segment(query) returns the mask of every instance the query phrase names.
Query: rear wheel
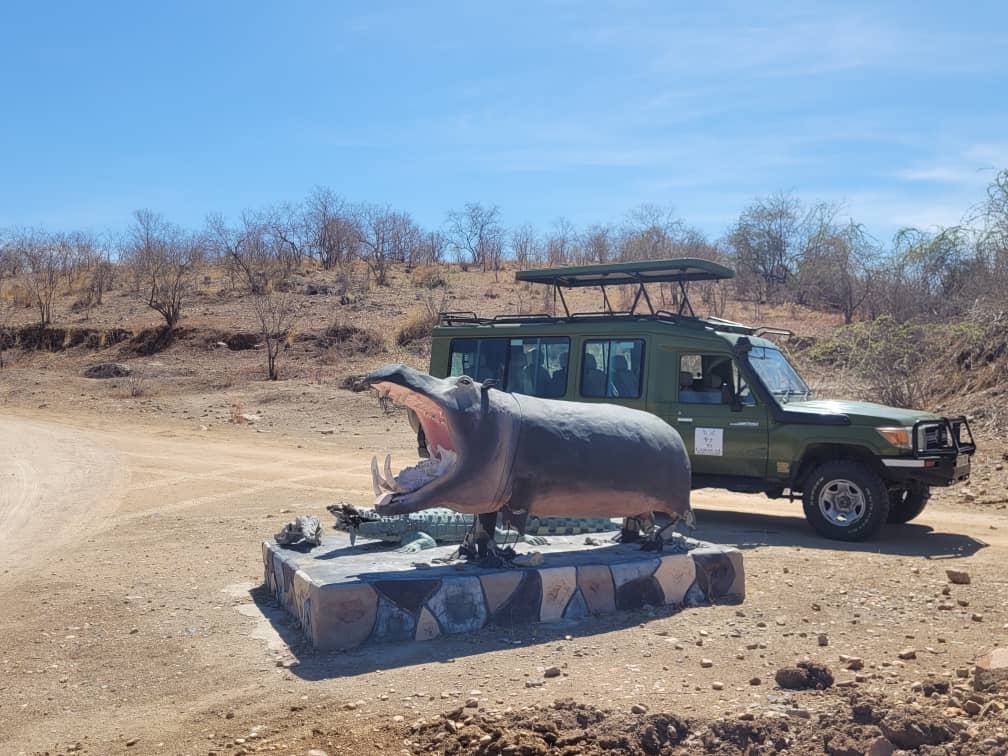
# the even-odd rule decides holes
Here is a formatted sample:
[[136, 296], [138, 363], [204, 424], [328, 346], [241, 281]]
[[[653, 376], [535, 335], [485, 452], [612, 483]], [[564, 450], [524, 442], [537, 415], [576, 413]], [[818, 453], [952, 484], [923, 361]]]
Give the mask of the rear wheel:
[[848, 541], [861, 541], [873, 537], [887, 521], [890, 505], [887, 490], [881, 477], [865, 465], [855, 461], [839, 460], [821, 464], [813, 472], [804, 488], [803, 505], [806, 518], [819, 533], [827, 538]]
[[909, 522], [921, 514], [928, 502], [931, 494], [930, 487], [918, 483], [910, 482], [905, 488], [899, 489], [890, 493], [890, 505], [888, 519], [888, 523], [900, 524]]

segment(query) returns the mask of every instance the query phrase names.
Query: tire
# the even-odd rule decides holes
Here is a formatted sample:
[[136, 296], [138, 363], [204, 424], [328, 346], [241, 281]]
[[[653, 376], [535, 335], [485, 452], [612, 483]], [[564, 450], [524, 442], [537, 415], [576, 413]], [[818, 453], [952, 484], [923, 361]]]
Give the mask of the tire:
[[911, 521], [921, 514], [928, 502], [931, 494], [929, 486], [910, 482], [906, 489], [898, 489], [890, 494], [890, 504], [888, 522], [894, 524], [903, 524]]
[[803, 505], [805, 516], [814, 529], [826, 538], [847, 541], [863, 541], [875, 536], [888, 520], [890, 505], [887, 489], [881, 477], [865, 465], [856, 461], [839, 460], [824, 463], [814, 469], [803, 491]]

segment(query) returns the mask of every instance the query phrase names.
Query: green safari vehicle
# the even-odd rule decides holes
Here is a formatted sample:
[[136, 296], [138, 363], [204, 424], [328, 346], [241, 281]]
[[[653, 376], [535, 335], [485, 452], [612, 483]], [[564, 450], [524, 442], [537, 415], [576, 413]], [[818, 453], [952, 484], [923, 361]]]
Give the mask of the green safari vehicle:
[[[617, 403], [654, 413], [679, 430], [692, 460], [693, 487], [802, 498], [805, 517], [824, 537], [857, 542], [872, 537], [887, 523], [906, 523], [921, 514], [933, 486], [946, 486], [968, 478], [975, 446], [966, 417], [949, 417], [866, 402], [816, 399], [807, 384], [768, 335], [788, 335], [786, 331], [752, 328], [719, 318], [697, 318], [687, 296], [688, 282], [733, 278], [732, 269], [701, 259], [679, 259], [520, 271], [516, 280], [549, 285], [563, 315], [510, 315], [485, 318], [472, 313], [446, 312], [433, 332], [430, 373], [435, 376], [464, 375], [508, 391], [561, 400]], [[576, 287], [600, 287], [605, 308], [600, 312], [571, 313], [562, 291]], [[654, 310], [645, 284], [662, 282], [679, 284], [678, 311]], [[606, 287], [635, 286], [636, 294], [628, 311], [613, 310]], [[421, 455], [426, 455], [426, 443], [414, 418]]]

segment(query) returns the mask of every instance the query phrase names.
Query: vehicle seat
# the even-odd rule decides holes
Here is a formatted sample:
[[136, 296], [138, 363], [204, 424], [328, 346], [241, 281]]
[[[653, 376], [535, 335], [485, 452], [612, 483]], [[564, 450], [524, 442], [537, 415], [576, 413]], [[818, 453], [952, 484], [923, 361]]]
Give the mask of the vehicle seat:
[[606, 394], [606, 386], [605, 375], [597, 367], [597, 363], [593, 355], [589, 354], [585, 354], [584, 358], [582, 380], [582, 395], [592, 397], [604, 397]]
[[636, 397], [639, 392], [638, 380], [636, 374], [629, 369], [629, 362], [626, 355], [617, 355], [614, 359], [614, 365], [613, 382], [617, 395], [621, 397]]

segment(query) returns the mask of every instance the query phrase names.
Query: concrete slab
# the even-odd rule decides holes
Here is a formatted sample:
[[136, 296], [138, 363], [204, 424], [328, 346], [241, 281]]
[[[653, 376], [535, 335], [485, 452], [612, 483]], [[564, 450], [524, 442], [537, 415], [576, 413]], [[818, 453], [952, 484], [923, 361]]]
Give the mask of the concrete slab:
[[318, 650], [341, 650], [367, 643], [430, 639], [445, 634], [469, 632], [490, 624], [506, 627], [636, 609], [644, 605], [684, 607], [713, 602], [738, 602], [744, 600], [744, 571], [740, 550], [686, 539], [689, 552], [657, 555], [632, 544], [585, 545], [583, 536], [552, 536], [548, 546], [534, 547], [544, 555], [541, 565], [489, 570], [466, 564], [440, 565], [433, 560], [449, 556], [455, 549], [449, 545], [415, 554], [401, 554], [378, 542], [359, 541], [353, 548], [344, 534], [334, 534], [308, 553], [280, 548], [271, 540], [262, 543], [266, 587], [298, 622], [307, 637]]

